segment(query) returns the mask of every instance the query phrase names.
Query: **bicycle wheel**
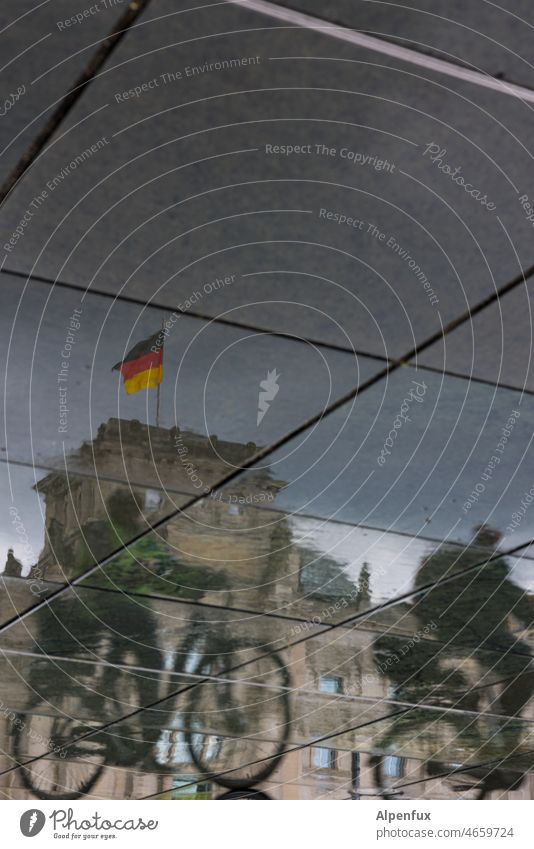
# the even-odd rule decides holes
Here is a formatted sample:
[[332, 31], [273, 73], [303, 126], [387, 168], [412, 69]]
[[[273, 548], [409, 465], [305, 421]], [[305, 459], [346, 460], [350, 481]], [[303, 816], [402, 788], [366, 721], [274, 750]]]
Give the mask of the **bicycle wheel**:
[[[195, 675], [210, 677], [212, 681], [194, 686], [188, 695], [186, 712], [180, 717], [184, 728], [184, 738], [194, 765], [206, 777], [224, 787], [235, 790], [247, 789], [264, 781], [274, 772], [285, 753], [291, 730], [291, 711], [289, 694], [290, 678], [288, 671], [279, 653], [266, 654], [264, 649], [249, 646], [246, 651], [252, 651], [252, 657], [246, 666], [246, 679], [230, 672], [238, 656], [243, 657], [243, 647], [239, 646], [239, 656], [233, 641], [222, 645], [219, 640], [219, 655], [205, 654], [200, 657], [194, 671]], [[252, 687], [251, 682], [261, 683], [262, 687]]]
[[[14, 742], [14, 754], [19, 764], [29, 764], [20, 770], [22, 783], [37, 799], [74, 800], [86, 796], [103, 774], [107, 758], [107, 745], [100, 740], [89, 738], [73, 744], [68, 742], [88, 731], [86, 727], [75, 718], [65, 717], [53, 717], [46, 714], [51, 708], [46, 703], [35, 706], [33, 713], [19, 715], [15, 723]], [[28, 763], [34, 758], [38, 758], [33, 763]]]

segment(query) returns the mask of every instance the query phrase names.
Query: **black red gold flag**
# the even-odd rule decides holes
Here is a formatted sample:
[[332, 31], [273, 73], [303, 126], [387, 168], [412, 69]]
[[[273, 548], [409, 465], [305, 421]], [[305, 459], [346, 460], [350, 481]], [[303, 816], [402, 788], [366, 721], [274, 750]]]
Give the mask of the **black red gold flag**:
[[123, 375], [125, 391], [129, 394], [133, 394], [143, 389], [157, 388], [162, 381], [163, 369], [163, 334], [159, 331], [153, 335], [139, 342], [129, 351], [124, 359], [113, 366], [112, 370], [118, 370]]

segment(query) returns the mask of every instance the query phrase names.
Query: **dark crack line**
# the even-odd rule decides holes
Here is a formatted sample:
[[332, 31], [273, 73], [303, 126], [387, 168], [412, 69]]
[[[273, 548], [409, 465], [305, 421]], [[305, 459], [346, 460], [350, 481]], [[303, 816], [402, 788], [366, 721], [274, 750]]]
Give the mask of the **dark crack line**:
[[130, 3], [108, 36], [103, 39], [101, 44], [71, 88], [56, 107], [44, 126], [31, 143], [0, 188], [0, 204], [2, 204], [22, 177], [43, 150], [60, 125], [114, 50], [127, 33], [138, 17], [147, 7], [152, 0], [137, 0]]

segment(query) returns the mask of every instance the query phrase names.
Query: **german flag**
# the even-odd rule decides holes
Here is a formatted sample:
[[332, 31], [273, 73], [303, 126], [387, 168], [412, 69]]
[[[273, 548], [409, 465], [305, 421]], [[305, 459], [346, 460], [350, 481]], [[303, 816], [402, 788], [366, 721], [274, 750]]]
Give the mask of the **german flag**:
[[120, 371], [124, 380], [124, 386], [127, 394], [133, 394], [143, 389], [157, 388], [162, 381], [163, 367], [163, 335], [161, 330], [153, 335], [138, 343], [129, 351], [124, 360], [115, 364], [112, 369]]

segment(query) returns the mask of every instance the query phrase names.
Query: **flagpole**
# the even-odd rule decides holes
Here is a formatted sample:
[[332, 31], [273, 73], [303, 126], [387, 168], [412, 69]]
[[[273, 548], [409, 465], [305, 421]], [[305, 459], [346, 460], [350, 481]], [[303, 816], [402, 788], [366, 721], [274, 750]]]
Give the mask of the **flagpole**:
[[[157, 387], [157, 391], [156, 414], [156, 427], [160, 428], [159, 427], [160, 421], [160, 391], [161, 381]], [[162, 352], [162, 366], [163, 364], [163, 336], [162, 339], [162, 346], [161, 344]], [[164, 319], [162, 319], [161, 329], [163, 333], [164, 327]]]

